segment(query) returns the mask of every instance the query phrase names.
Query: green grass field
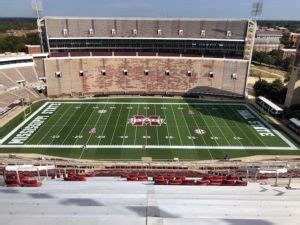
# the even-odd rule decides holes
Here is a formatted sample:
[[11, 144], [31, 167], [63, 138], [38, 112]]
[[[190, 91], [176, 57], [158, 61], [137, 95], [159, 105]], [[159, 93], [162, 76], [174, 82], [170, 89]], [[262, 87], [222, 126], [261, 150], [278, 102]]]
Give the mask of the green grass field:
[[226, 156], [232, 157], [245, 156], [255, 154], [293, 154], [298, 147], [281, 133], [275, 129], [248, 105], [241, 103], [211, 102], [188, 102], [181, 100], [148, 99], [144, 101], [140, 99], [125, 99], [119, 100], [109, 99], [105, 101], [47, 102], [41, 106], [25, 120], [5, 135], [0, 142], [0, 152], [27, 152], [77, 158], [102, 159], [139, 159], [144, 156], [149, 156], [155, 159], [171, 159], [176, 157], [182, 159], [211, 159], [222, 158]]

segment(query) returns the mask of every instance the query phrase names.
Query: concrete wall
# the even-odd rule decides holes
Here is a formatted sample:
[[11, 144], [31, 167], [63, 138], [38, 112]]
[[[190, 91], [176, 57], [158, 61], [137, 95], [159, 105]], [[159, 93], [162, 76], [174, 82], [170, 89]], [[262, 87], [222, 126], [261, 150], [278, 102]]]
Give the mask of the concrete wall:
[[[122, 94], [126, 93], [139, 94], [147, 93], [148, 94], [173, 94], [182, 95], [188, 92], [197, 92], [212, 94], [228, 94], [244, 96], [244, 88], [247, 72], [248, 60], [242, 60], [217, 59], [209, 58], [184, 58], [174, 57], [170, 58], [162, 57], [86, 57], [82, 58], [76, 57], [70, 58], [51, 58], [45, 59], [45, 69], [49, 96], [71, 95], [72, 93], [97, 94]], [[59, 71], [63, 74], [61, 78], [55, 77], [55, 71]], [[238, 75], [236, 80], [231, 78], [234, 72]], [[80, 70], [84, 71], [84, 76], [80, 78], [79, 73]], [[124, 68], [128, 70], [128, 74], [126, 77], [123, 72]], [[171, 71], [169, 76], [165, 76], [165, 70]], [[101, 70], [106, 70], [106, 76], [101, 75]], [[187, 76], [188, 70], [192, 71], [192, 77]], [[209, 77], [209, 72], [214, 72], [214, 78]], [[148, 77], [144, 73], [145, 69], [149, 70]]]
[[[93, 29], [95, 37], [112, 37], [111, 30], [116, 29], [116, 37], [131, 37], [135, 36], [140, 37], [150, 37], [157, 38], [155, 37], [170, 38], [201, 38], [201, 31], [205, 30], [206, 33], [205, 38], [225, 39], [245, 39], [247, 34], [248, 20], [222, 20], [178, 19], [159, 19], [153, 18], [149, 19], [123, 18], [125, 19], [115, 18], [63, 18], [45, 17], [48, 35], [50, 37], [63, 37], [63, 29], [68, 29], [68, 37], [90, 37], [89, 29]], [[137, 29], [137, 35], [133, 35], [132, 30]], [[231, 31], [231, 37], [227, 37], [227, 31]], [[179, 36], [179, 30], [183, 30], [183, 35]], [[162, 30], [161, 36], [158, 35], [158, 29]]]
[[297, 51], [294, 62], [294, 66], [292, 72], [289, 83], [288, 84], [288, 89], [285, 102], [285, 106], [288, 107], [292, 106], [293, 105], [299, 105], [300, 103], [300, 37], [298, 40]]

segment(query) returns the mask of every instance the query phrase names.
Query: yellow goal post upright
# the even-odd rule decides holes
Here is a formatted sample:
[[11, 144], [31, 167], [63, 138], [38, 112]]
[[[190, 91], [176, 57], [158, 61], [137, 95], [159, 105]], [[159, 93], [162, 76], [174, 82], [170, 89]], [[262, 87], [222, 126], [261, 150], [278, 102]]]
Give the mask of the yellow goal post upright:
[[27, 99], [27, 100], [26, 102], [26, 98], [21, 98], [22, 108], [23, 106], [24, 119], [26, 119], [28, 115], [30, 115], [32, 111], [30, 98], [28, 94]]

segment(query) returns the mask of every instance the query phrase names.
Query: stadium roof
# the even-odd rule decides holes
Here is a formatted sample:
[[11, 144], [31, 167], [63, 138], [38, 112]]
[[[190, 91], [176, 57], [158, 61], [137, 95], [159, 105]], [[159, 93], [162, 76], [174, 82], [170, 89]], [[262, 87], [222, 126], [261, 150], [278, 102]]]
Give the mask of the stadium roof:
[[209, 21], [251, 21], [253, 20], [242, 18], [228, 18], [224, 19], [220, 18], [190, 18], [186, 17], [182, 18], [178, 18], [150, 17], [73, 17], [55, 16], [46, 16], [41, 19], [72, 19], [79, 20], [83, 19], [88, 20], [94, 19], [107, 20], [167, 20], [171, 21], [174, 20], [191, 21], [189, 20], [198, 21], [206, 20]]

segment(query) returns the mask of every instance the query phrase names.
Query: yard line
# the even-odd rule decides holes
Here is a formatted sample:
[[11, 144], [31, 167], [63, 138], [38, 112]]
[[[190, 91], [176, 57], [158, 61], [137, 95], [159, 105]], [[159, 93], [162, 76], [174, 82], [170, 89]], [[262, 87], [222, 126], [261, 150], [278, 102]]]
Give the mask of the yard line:
[[[39, 144], [43, 141], [45, 137], [47, 137], [48, 134], [52, 131], [56, 124], [60, 122], [64, 117], [64, 115], [68, 112], [70, 112], [68, 111], [72, 108], [72, 104], [71, 107], [70, 105], [68, 109], [67, 107], [67, 110], [63, 113], [61, 117], [59, 117], [52, 127], [46, 132], [37, 144]], [[55, 117], [54, 115], [53, 117], [49, 118], [51, 119]], [[52, 140], [50, 144], [51, 144], [53, 140]]]
[[[157, 144], [159, 145], [158, 131], [158, 127], [156, 126], [157, 140]], [[156, 110], [156, 106], [154, 104], [155, 114], [156, 115], [157, 115]]]
[[265, 125], [269, 128], [281, 138], [286, 144], [290, 146], [290, 148], [295, 149], [297, 149], [297, 147], [283, 135], [277, 130], [269, 123], [260, 115], [253, 109], [248, 105], [245, 105], [247, 109], [248, 109], [255, 115], [256, 115], [259, 120]]
[[[40, 127], [41, 128], [37, 130], [27, 141], [28, 144], [30, 140], [35, 139], [33, 138], [39, 136], [39, 131], [40, 133], [43, 129], [43, 127], [48, 126], [47, 124], [53, 120], [57, 116], [59, 121], [64, 114], [65, 112], [62, 114], [62, 116], [58, 116], [60, 114], [53, 113], [55, 114], [52, 114], [50, 118]], [[59, 108], [56, 112], [61, 111], [59, 110], [63, 110], [63, 108], [61, 104]], [[50, 130], [54, 128], [56, 126], [50, 124], [50, 128], [49, 128]], [[42, 135], [42, 139], [40, 138], [38, 142], [39, 143], [41, 142], [44, 137], [44, 135]], [[66, 111], [68, 111], [70, 107], [68, 107]]]
[[82, 158], [82, 154], [83, 155], [86, 148], [87, 147], [83, 147], [80, 155], [79, 158], [80, 160]]
[[[163, 103], [161, 102], [107, 102], [96, 102], [90, 101], [92, 102], [85, 101], [83, 102], [79, 102], [77, 103], [86, 104], [107, 104], [105, 103], [112, 105], [119, 105], [124, 104], [124, 105], [128, 104], [137, 105], [160, 105]], [[169, 105], [213, 105], [211, 104], [218, 105], [245, 105], [245, 103], [239, 103], [227, 102], [223, 103], [219, 102], [197, 102], [186, 103], [182, 102], [176, 102], [170, 103], [166, 102], [162, 104]], [[74, 104], [74, 102], [67, 102], [54, 101], [57, 103], [70, 104]]]
[[85, 109], [77, 120], [74, 125], [73, 124], [71, 129], [68, 133], [65, 139], [63, 140], [62, 145], [63, 145], [68, 138], [69, 136], [72, 132], [76, 126], [76, 124], [80, 121], [82, 117], [85, 113], [88, 108], [89, 108], [90, 104], [85, 108]]
[[[196, 120], [194, 116], [194, 114], [192, 114], [192, 117], [198, 129], [200, 127]], [[212, 160], [214, 159], [209, 149], [207, 149]], [[201, 134], [201, 137], [203, 140], [206, 146], [207, 146], [207, 144], [203, 136]], [[213, 135], [210, 130], [209, 130], [211, 134]], [[199, 113], [201, 113], [200, 111]], [[209, 127], [207, 128], [209, 129]]]
[[[148, 125], [143, 126], [145, 127], [145, 138], [144, 145], [147, 146], [148, 142]], [[147, 103], [145, 108], [144, 106], [144, 108], [146, 112], [146, 117], [148, 117], [148, 105]]]
[[[125, 130], [123, 135], [122, 146], [124, 143], [125, 137], [127, 129], [128, 124], [128, 120], [126, 123]], [[128, 119], [130, 114], [131, 108], [131, 103], [130, 106], [128, 107], [130, 107], [128, 111], [127, 117]]]
[[118, 123], [120, 116], [123, 106], [123, 105], [122, 103], [121, 108], [119, 111], [117, 121], [116, 121], [114, 130], [111, 138], [110, 145], [111, 145], [113, 140], [116, 129], [118, 125]]
[[[165, 112], [165, 110], [167, 109], [163, 109], [164, 115], [166, 122], [166, 124], [168, 136], [169, 137], [170, 137], [170, 133], [169, 132], [167, 118]], [[169, 144], [171, 147], [171, 143], [170, 138], [168, 138]], [[163, 106], [165, 108], [164, 103]]]
[[[243, 130], [243, 129], [240, 128], [240, 126], [236, 124], [237, 123], [234, 119], [233, 120], [233, 124], [234, 122], [236, 125], [236, 126], [241, 132], [241, 134], [242, 132], [244, 136], [247, 137], [248, 141], [254, 146], [256, 145], [252, 142], [251, 138], [248, 138], [247, 135]], [[234, 118], [232, 117], [231, 116], [231, 115], [227, 113], [227, 111], [222, 105], [221, 107], [226, 115], [228, 115], [230, 118]], [[231, 108], [231, 107], [229, 107], [231, 111], [232, 110], [233, 111]], [[230, 126], [229, 126], [231, 130], [232, 130]], [[234, 133], [233, 130], [232, 133]], [[239, 140], [238, 141], [241, 143]]]
[[[135, 128], [135, 132], [134, 145], [136, 144], [136, 140], [137, 130], [137, 125]], [[138, 110], [137, 114], [139, 114], [139, 104], [138, 106]]]
[[[255, 134], [253, 135], [256, 136], [260, 141], [263, 145], [264, 146], [266, 146], [267, 148], [267, 146], [261, 138], [258, 133], [255, 132], [253, 128], [252, 130], [252, 127], [248, 129], [252, 132], [251, 133]], [[232, 111], [233, 111], [231, 108], [229, 109]], [[240, 117], [240, 116], [238, 113], [239, 117]], [[247, 125], [249, 125], [248, 122]], [[255, 144], [254, 145], [255, 147]]]
[[172, 104], [171, 106], [171, 110], [172, 108], [173, 115], [175, 122], [176, 126], [179, 136], [181, 144], [182, 146], [183, 144], [182, 139], [180, 134], [179, 129], [175, 115]]
[[0, 140], [0, 145], [4, 143], [7, 140], [13, 135], [29, 121], [43, 109], [48, 105], [48, 102], [45, 103], [41, 106], [34, 112], [28, 117], [24, 120], [16, 127], [5, 136], [1, 139]]
[[[234, 138], [236, 135], [230, 127], [230, 125], [229, 127], [227, 122], [226, 119], [222, 119], [222, 123], [226, 125], [228, 126], [226, 126], [225, 127], [229, 129], [233, 136]], [[237, 140], [242, 147], [244, 145], [240, 142], [241, 141], [237, 139]], [[216, 110], [219, 115], [222, 116], [220, 112], [219, 114], [219, 110]], [[225, 114], [227, 114], [225, 109], [222, 111], [225, 111]], [[220, 131], [221, 130], [220, 127], [222, 126], [219, 126]]]
[[[103, 136], [106, 128], [109, 120], [111, 116], [113, 109], [109, 109], [111, 110], [108, 118], [106, 122], [106, 124], [101, 134], [101, 136]], [[103, 138], [99, 138], [99, 140], [98, 145], [99, 145], [102, 139]], [[113, 107], [115, 106], [114, 104]]]
[[[60, 131], [56, 132], [56, 135], [59, 135], [69, 121], [70, 121], [73, 116], [79, 109], [75, 110], [74, 110], [72, 114], [71, 114], [66, 122], [62, 125], [61, 129], [58, 130]], [[52, 139], [50, 143], [51, 144], [56, 140], [54, 139]], [[63, 118], [63, 117], [64, 116], [60, 117]], [[54, 127], [56, 126], [55, 124]]]
[[[202, 115], [201, 111], [199, 111], [199, 114], [205, 125], [208, 129], [211, 135], [214, 135], [212, 131], [211, 132], [210, 128], [206, 122], [206, 121]], [[212, 140], [215, 141], [218, 146], [220, 146], [217, 140], [215, 139]]]
[[[229, 141], [227, 139], [223, 132], [218, 125], [217, 129], [218, 128], [222, 135], [225, 139], [229, 146], [231, 145]], [[213, 120], [216, 125], [217, 125], [217, 124], [214, 118], [210, 112], [210, 110], [206, 109], [206, 110], [209, 114], [210, 116]]]
[[[90, 113], [89, 117], [83, 127], [81, 131], [80, 132], [79, 136], [83, 134], [82, 133], [85, 129], [85, 128], [87, 125], [89, 121], [94, 113], [94, 112], [96, 109], [97, 108], [93, 108], [93, 110], [91, 114]], [[76, 144], [79, 139], [76, 139], [75, 143], [74, 144], [75, 146]]]
[[[95, 127], [96, 129], [98, 125], [98, 123], [100, 120], [103, 114], [104, 113], [101, 113], [96, 122]], [[87, 143], [88, 143], [93, 134], [91, 132], [88, 139], [86, 142]], [[107, 106], [106, 104], [103, 109], [105, 110]]]
[[[180, 110], [183, 118], [184, 118], [184, 119], [186, 126], [186, 127], [189, 132], [190, 136], [192, 136], [192, 134], [191, 133], [188, 125], [185, 117], [183, 113], [183, 110]], [[195, 143], [193, 139], [191, 139], [194, 145], [195, 145]]]
[[[171, 146], [161, 145], [150, 145], [146, 146], [142, 145], [87, 145], [86, 148], [91, 149], [117, 149], [115, 148], [124, 149], [145, 149], [143, 148], [152, 149], [194, 149], [194, 150], [198, 149], [202, 149], [207, 150], [208, 149], [235, 150], [245, 150], [243, 149], [252, 150], [298, 150], [297, 146], [293, 147], [268, 147], [246, 146], [242, 148], [240, 147], [242, 146], [193, 146], [175, 145]], [[81, 149], [83, 145], [30, 145], [24, 144], [26, 145], [0, 145], [0, 149], [3, 148], [11, 148], [15, 149], [20, 148], [25, 148], [44, 149], [42, 148], [51, 149], [65, 149], [63, 150], [72, 149]]]

